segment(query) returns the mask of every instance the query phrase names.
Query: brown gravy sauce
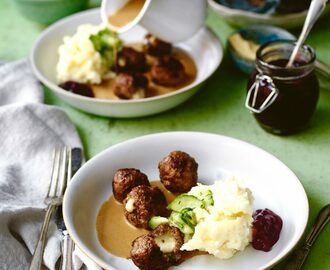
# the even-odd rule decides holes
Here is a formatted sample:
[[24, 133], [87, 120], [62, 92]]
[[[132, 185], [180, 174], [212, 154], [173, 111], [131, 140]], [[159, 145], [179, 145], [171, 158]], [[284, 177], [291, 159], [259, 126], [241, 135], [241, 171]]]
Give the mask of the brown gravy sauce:
[[[101, 207], [98, 214], [96, 222], [96, 226], [98, 238], [101, 244], [107, 251], [116, 256], [125, 258], [129, 258], [130, 254], [131, 246], [132, 241], [137, 238], [137, 237], [148, 233], [148, 231], [144, 229], [140, 229], [136, 228], [127, 221], [124, 215], [123, 208], [124, 206], [116, 201], [112, 195]], [[159, 187], [165, 196], [168, 204], [177, 196], [164, 188], [160, 181], [153, 181], [150, 185]]]
[[[96, 227], [98, 238], [102, 246], [109, 252], [115, 256], [126, 258], [130, 257], [131, 244], [135, 238], [148, 233], [148, 230], [136, 228], [126, 221], [123, 210], [124, 206], [116, 201], [112, 195], [101, 207], [98, 214], [96, 222]], [[153, 181], [150, 185], [159, 187], [165, 196], [168, 204], [169, 203], [174, 200], [178, 194], [174, 194], [165, 189], [160, 181]], [[206, 252], [196, 250], [196, 251], [185, 252], [180, 260], [179, 264], [186, 260], [198, 255], [206, 255]]]
[[108, 17], [108, 20], [110, 24], [118, 28], [120, 28], [126, 25], [135, 19], [143, 7], [145, 3], [145, 0], [129, 0], [125, 5], [113, 14]]
[[[197, 75], [197, 68], [193, 60], [187, 53], [182, 50], [178, 48], [173, 48], [173, 56], [179, 60], [183, 65], [185, 69], [186, 77], [181, 84], [175, 87], [166, 87], [156, 84], [152, 82], [150, 73], [148, 70], [144, 75], [149, 79], [149, 88], [147, 92], [147, 97], [157, 96], [169, 93], [175, 91], [192, 83], [195, 79]], [[114, 94], [112, 90], [114, 82], [114, 78], [110, 78], [112, 79], [105, 80], [100, 84], [94, 84], [90, 85], [93, 91], [95, 98], [106, 99], [114, 99], [118, 100], [118, 97]], [[133, 43], [129, 44], [125, 44], [126, 47], [131, 47], [139, 51], [143, 51], [142, 50], [143, 43]], [[147, 55], [147, 61], [149, 65], [153, 62], [153, 57]]]

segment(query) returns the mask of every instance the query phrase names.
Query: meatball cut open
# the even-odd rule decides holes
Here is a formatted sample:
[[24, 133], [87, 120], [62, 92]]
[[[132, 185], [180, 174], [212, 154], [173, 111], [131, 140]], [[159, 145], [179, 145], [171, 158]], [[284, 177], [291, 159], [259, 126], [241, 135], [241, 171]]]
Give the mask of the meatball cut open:
[[153, 237], [157, 245], [160, 249], [163, 254], [164, 259], [171, 265], [175, 265], [181, 260], [183, 252], [180, 249], [184, 242], [184, 237], [180, 230], [177, 227], [171, 226], [168, 224], [160, 224], [150, 233]]
[[160, 58], [159, 58], [154, 61], [152, 66], [151, 69], [151, 73], [152, 81], [156, 83], [157, 84], [168, 87], [172, 87], [180, 85], [185, 79], [186, 77], [185, 69], [182, 63], [177, 59], [172, 56], [168, 56]]
[[179, 264], [181, 260], [184, 253], [180, 249], [184, 242], [184, 238], [183, 235], [178, 228], [171, 226], [167, 224], [161, 224], [155, 229], [147, 235], [141, 236], [134, 240], [132, 244], [131, 257], [135, 265], [142, 270], [160, 270], [165, 269], [173, 265]]
[[150, 184], [147, 176], [139, 170], [138, 169], [130, 168], [124, 168], [117, 170], [113, 178], [112, 184], [113, 190], [113, 194], [116, 200], [121, 203], [123, 202], [129, 192], [135, 187], [141, 185], [150, 186]]
[[138, 99], [146, 97], [147, 94], [146, 94], [148, 86], [148, 80], [144, 75], [138, 74], [134, 74], [122, 73], [118, 75], [117, 75], [114, 82], [113, 89], [113, 93], [118, 97], [121, 99]]
[[198, 174], [197, 175], [198, 164], [193, 157], [186, 153], [181, 151], [173, 151], [166, 157], [160, 161], [158, 166], [160, 174], [160, 179], [163, 184], [165, 188], [172, 192], [179, 193], [188, 192], [191, 188], [197, 184]]
[[160, 249], [157, 245], [154, 239], [151, 235], [142, 235], [134, 240], [132, 244], [131, 254], [131, 258], [134, 264], [141, 270], [160, 270], [167, 269], [170, 265], [167, 264]]
[[128, 194], [123, 202], [124, 206], [124, 213], [126, 218], [130, 223], [136, 227], [140, 228], [149, 229], [149, 221], [152, 216], [168, 216], [167, 204], [166, 199], [164, 195], [158, 187], [152, 187], [144, 185], [139, 185], [141, 186], [134, 187]]

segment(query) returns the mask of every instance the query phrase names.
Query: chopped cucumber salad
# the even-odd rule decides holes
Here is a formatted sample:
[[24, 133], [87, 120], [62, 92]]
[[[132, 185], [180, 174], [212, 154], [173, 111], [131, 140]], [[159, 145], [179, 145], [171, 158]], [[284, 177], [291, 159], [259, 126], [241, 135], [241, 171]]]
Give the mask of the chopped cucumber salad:
[[198, 194], [194, 195], [182, 194], [175, 198], [167, 207], [168, 209], [172, 211], [168, 218], [159, 216], [155, 216], [150, 219], [149, 224], [150, 228], [153, 229], [159, 225], [164, 223], [168, 223], [180, 229], [181, 232], [186, 235], [192, 235], [198, 222], [197, 223], [196, 211], [202, 209], [208, 211], [208, 206], [213, 206], [214, 202], [213, 198], [213, 194], [211, 190], [201, 190]]
[[114, 65], [117, 49], [118, 51], [122, 45], [122, 42], [119, 38], [117, 34], [112, 32], [108, 29], [104, 29], [95, 34], [96, 35], [91, 35], [90, 38], [89, 38], [93, 45], [95, 50], [96, 51], [100, 53], [103, 63], [103, 65], [107, 66], [109, 68]]

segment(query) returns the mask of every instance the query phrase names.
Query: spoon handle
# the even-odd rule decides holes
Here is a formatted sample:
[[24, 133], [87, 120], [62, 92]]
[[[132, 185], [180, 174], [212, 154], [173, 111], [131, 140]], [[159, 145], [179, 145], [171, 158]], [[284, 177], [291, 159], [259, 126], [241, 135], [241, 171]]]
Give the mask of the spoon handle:
[[303, 29], [292, 53], [289, 61], [287, 65], [287, 67], [291, 67], [293, 64], [300, 47], [301, 47], [311, 30], [316, 21], [324, 9], [328, 0], [312, 0], [307, 16], [304, 23]]
[[285, 267], [284, 270], [297, 270], [301, 269], [302, 266], [308, 255], [311, 248], [317, 237], [321, 231], [330, 219], [330, 204], [328, 204], [320, 210], [320, 211], [315, 222], [311, 231], [307, 237], [305, 242], [303, 246], [296, 250], [293, 254], [291, 258]]

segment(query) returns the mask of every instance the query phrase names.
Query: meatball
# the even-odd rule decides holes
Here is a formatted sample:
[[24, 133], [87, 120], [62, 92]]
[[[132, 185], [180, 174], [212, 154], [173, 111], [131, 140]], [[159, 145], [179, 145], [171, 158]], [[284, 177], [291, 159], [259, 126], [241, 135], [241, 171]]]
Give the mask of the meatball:
[[159, 188], [142, 185], [134, 187], [128, 194], [123, 202], [124, 206], [124, 213], [126, 218], [130, 223], [136, 227], [140, 228], [149, 229], [149, 225], [148, 224], [151, 217], [157, 215], [164, 216], [168, 216], [168, 211], [166, 208], [167, 204], [166, 199], [164, 195]]
[[146, 175], [139, 170], [131, 168], [124, 168], [122, 169], [118, 169], [113, 178], [112, 184], [113, 190], [113, 194], [116, 200], [120, 202], [123, 202], [129, 192], [135, 187], [141, 185], [150, 186], [149, 180], [148, 179]]
[[191, 188], [197, 184], [197, 180], [198, 176], [197, 173], [198, 165], [194, 159], [186, 153], [181, 151], [172, 151], [169, 155], [159, 162], [158, 166], [160, 174], [160, 179], [163, 184], [168, 191], [179, 193], [188, 192]]
[[151, 70], [151, 75], [152, 79], [155, 83], [163, 86], [170, 87], [176, 86], [182, 83], [185, 78], [185, 71], [184, 67], [181, 62], [177, 59], [173, 57], [169, 56], [170, 57], [164, 57], [156, 59], [153, 63]]
[[169, 43], [164, 41], [157, 38], [151, 34], [147, 34], [145, 38], [146, 42], [146, 43], [144, 46], [144, 50], [145, 50], [147, 54], [157, 57], [161, 57], [163, 56], [170, 55], [172, 51], [172, 44]]
[[131, 253], [131, 257], [135, 265], [142, 270], [158, 270], [165, 269], [173, 265], [177, 265], [181, 260], [183, 253], [180, 249], [184, 242], [183, 235], [178, 228], [171, 226], [167, 224], [161, 224], [154, 230], [147, 235], [139, 237], [133, 241], [132, 246]]
[[113, 91], [115, 95], [121, 99], [134, 99], [143, 98], [146, 96], [146, 92], [148, 85], [148, 80], [145, 76], [138, 74], [127, 74], [123, 73], [116, 76], [115, 81], [113, 87]]
[[156, 243], [160, 248], [163, 253], [163, 256], [166, 262], [167, 262], [171, 265], [175, 265], [181, 260], [183, 253], [180, 249], [184, 242], [184, 237], [179, 229], [168, 224], [161, 224], [150, 233], [153, 237]]
[[151, 235], [144, 235], [135, 239], [132, 244], [131, 254], [131, 258], [134, 264], [141, 270], [162, 270], [167, 268], [170, 266], [163, 257], [163, 255], [160, 249], [157, 245], [154, 239]]
[[137, 73], [141, 73], [145, 72], [148, 68], [146, 59], [145, 54], [134, 49], [129, 47], [123, 47], [121, 51], [118, 52], [116, 62], [116, 72]]

